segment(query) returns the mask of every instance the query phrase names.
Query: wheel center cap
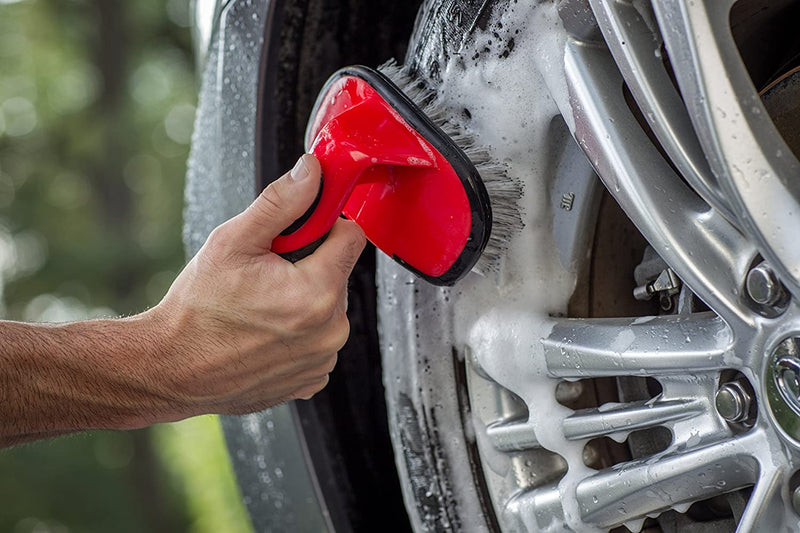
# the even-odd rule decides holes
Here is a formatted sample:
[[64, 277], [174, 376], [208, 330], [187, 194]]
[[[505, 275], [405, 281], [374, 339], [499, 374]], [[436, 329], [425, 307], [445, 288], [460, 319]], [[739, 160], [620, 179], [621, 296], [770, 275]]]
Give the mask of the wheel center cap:
[[793, 441], [794, 445], [800, 447], [800, 337], [790, 337], [779, 344], [773, 351], [768, 365], [764, 383], [767, 400], [773, 419]]
[[780, 396], [793, 411], [800, 416], [800, 358], [793, 355], [784, 355], [777, 358], [773, 363], [774, 381]]

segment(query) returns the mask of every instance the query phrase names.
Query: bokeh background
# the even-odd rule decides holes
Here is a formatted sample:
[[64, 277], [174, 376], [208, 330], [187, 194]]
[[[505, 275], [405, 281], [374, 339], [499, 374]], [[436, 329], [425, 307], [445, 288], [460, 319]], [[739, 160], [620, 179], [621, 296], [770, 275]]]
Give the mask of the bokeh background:
[[[191, 52], [190, 0], [138, 0], [131, 2], [100, 0], [0, 0], [0, 319], [59, 322], [95, 317], [134, 314], [158, 302], [185, 261], [181, 236], [182, 190], [194, 115], [197, 84]], [[250, 532], [215, 416], [129, 432], [92, 432], [0, 451], [0, 532], [24, 533], [111, 532]]]

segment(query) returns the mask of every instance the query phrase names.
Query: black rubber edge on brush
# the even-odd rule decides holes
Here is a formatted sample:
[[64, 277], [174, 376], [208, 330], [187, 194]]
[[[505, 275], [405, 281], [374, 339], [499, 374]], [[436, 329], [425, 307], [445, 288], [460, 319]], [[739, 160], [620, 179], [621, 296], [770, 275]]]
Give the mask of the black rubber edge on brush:
[[[322, 237], [298, 249], [278, 254], [285, 259], [293, 263], [297, 262], [312, 254], [323, 243], [329, 232], [327, 232]], [[283, 236], [290, 235], [304, 225], [314, 212], [319, 203], [323, 191], [324, 177], [321, 175], [319, 189], [315, 199], [310, 207], [301, 217], [296, 220], [279, 235]]]
[[324, 183], [324, 176], [320, 176], [320, 183], [318, 192], [312, 204], [302, 216], [296, 220], [288, 227], [279, 234], [282, 236], [290, 235], [302, 227], [308, 220], [317, 208], [322, 195]]
[[[404, 120], [432, 145], [450, 164], [462, 183], [470, 204], [472, 223], [470, 234], [463, 250], [450, 269], [440, 276], [430, 276], [419, 271], [397, 256], [393, 256], [394, 260], [418, 276], [433, 284], [441, 286], [450, 286], [463, 277], [474, 267], [483, 252], [490, 237], [492, 222], [492, 215], [490, 199], [479, 173], [472, 162], [459, 146], [408, 97], [399, 88], [392, 80], [382, 73], [369, 67], [355, 65], [342, 68], [334, 73], [326, 82], [314, 106], [311, 116], [315, 118], [331, 85], [341, 78], [348, 76], [361, 78], [376, 90], [380, 96], [392, 106]], [[311, 120], [305, 135], [305, 146], [308, 151], [314, 139], [309, 139]]]

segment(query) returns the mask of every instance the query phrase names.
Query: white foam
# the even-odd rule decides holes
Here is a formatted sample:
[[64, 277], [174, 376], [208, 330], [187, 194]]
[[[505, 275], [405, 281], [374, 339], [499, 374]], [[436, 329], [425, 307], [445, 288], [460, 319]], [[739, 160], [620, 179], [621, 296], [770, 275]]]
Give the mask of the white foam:
[[[547, 333], [548, 316], [565, 314], [568, 301], [575, 287], [576, 277], [561, 266], [554, 242], [548, 193], [554, 173], [549, 151], [552, 120], [562, 111], [570, 118], [565, 79], [561, 76], [565, 38], [555, 3], [511, 3], [485, 31], [463, 45], [459, 56], [450, 61], [441, 71], [442, 83], [437, 89], [444, 102], [454, 111], [468, 110], [470, 117], [465, 126], [476, 138], [477, 143], [491, 147], [493, 156], [509, 166], [509, 174], [525, 183], [525, 194], [521, 202], [526, 227], [512, 242], [499, 272], [485, 278], [472, 275], [462, 282], [461, 289], [454, 297], [456, 339], [496, 365], [485, 370], [498, 382], [519, 393], [521, 377], [517, 371], [522, 365], [529, 369], [523, 390], [535, 391], [535, 397], [523, 397], [530, 408], [530, 422], [542, 447], [562, 455], [570, 468], [559, 484], [566, 524], [575, 531], [595, 531], [592, 527], [582, 522], [575, 494], [578, 482], [594, 472], [583, 464], [583, 443], [566, 441], [559, 421], [572, 412], [554, 400], [557, 381], [548, 377], [539, 339]], [[485, 460], [499, 465], [502, 461], [491, 461], [491, 456], [498, 453], [479, 434], [478, 442]], [[486, 352], [517, 359], [517, 364], [502, 364]], [[503, 52], [513, 37], [513, 50], [504, 56]], [[620, 346], [633, 340], [619, 339]], [[478, 432], [485, 429], [476, 424]]]

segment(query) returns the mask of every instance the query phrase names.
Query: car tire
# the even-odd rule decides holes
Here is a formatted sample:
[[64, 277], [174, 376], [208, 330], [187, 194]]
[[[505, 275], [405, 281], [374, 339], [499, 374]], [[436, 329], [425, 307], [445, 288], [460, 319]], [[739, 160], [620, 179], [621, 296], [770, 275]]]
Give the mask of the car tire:
[[[454, 288], [436, 288], [422, 282], [384, 256], [366, 254], [353, 277], [350, 314], [353, 334], [327, 389], [312, 400], [223, 421], [233, 461], [257, 531], [378, 530], [457, 531], [606, 531], [624, 527], [666, 531], [729, 531], [737, 527], [772, 530], [793, 522], [789, 501], [798, 477], [785, 469], [796, 443], [775, 427], [768, 382], [732, 357], [774, 347], [782, 326], [775, 318], [800, 316], [795, 302], [769, 308], [750, 302], [742, 287], [748, 271], [762, 258], [727, 197], [714, 189], [709, 139], [695, 137], [714, 110], [689, 114], [680, 95], [692, 87], [673, 71], [659, 40], [689, 38], [659, 18], [680, 2], [640, 3], [571, 0], [532, 4], [506, 0], [425, 0], [411, 28], [416, 5], [394, 2], [258, 1], [226, 2], [229, 18], [213, 41], [201, 97], [187, 189], [187, 244], [196, 251], [212, 227], [248, 204], [256, 190], [293, 163], [312, 101], [328, 73], [350, 61], [374, 65], [401, 53], [410, 34], [406, 64], [440, 94], [452, 120], [457, 120], [527, 187], [519, 205], [527, 226], [514, 237], [500, 266], [483, 277], [472, 273]], [[797, 10], [787, 2], [740, 1], [731, 21], [735, 38], [771, 46], [740, 49], [756, 85], [796, 62], [797, 51], [767, 38]], [[641, 38], [672, 112], [660, 122], [682, 127], [671, 141], [649, 115], [658, 112], [638, 86], [625, 31]], [[728, 383], [738, 384], [754, 410], [728, 420], [717, 411], [714, 395]], [[633, 299], [666, 272], [663, 294], [644, 302]], [[730, 312], [751, 318], [761, 329], [730, 331]], [[262, 55], [247, 54], [261, 35], [266, 37]], [[619, 18], [629, 24], [597, 24], [597, 15]], [[760, 62], [758, 49], [772, 50], [770, 63]]]

